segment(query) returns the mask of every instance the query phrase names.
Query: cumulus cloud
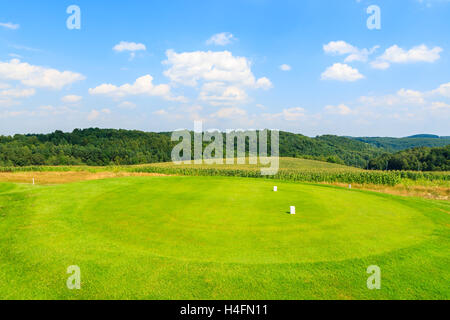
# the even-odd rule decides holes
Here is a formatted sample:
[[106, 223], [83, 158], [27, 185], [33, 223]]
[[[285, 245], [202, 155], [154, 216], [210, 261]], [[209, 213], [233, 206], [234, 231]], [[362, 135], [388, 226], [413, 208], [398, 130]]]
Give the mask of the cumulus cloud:
[[13, 59], [8, 62], [4, 62], [0, 61], [0, 78], [19, 81], [26, 86], [47, 88], [54, 89], [60, 89], [73, 83], [79, 81], [83, 80], [86, 78], [81, 74], [69, 71], [60, 71], [55, 69], [32, 65], [22, 62], [18, 59]]
[[195, 87], [202, 84], [199, 100], [208, 101], [214, 104], [238, 102], [244, 101], [247, 97], [246, 88], [267, 90], [273, 87], [271, 82], [267, 77], [256, 78], [251, 71], [251, 63], [244, 57], [234, 57], [230, 51], [215, 52], [209, 51], [201, 51], [177, 53], [172, 50], [167, 50], [167, 60], [162, 62], [170, 67], [163, 73], [175, 84]]
[[233, 34], [232, 34], [228, 32], [224, 32], [216, 34], [215, 34], [205, 42], [208, 45], [213, 45], [224, 46], [229, 44], [233, 41], [234, 37]]
[[93, 109], [87, 116], [87, 120], [89, 121], [93, 121], [99, 118], [100, 116], [109, 114], [112, 112], [108, 109], [103, 109], [99, 110]]
[[287, 64], [284, 64], [280, 65], [280, 70], [285, 71], [289, 71], [291, 70], [291, 66]]
[[10, 22], [5, 22], [7, 23], [1, 22], [0, 23], [0, 27], [2, 27], [13, 30], [19, 29], [20, 25], [18, 24], [14, 24]]
[[373, 61], [369, 64], [373, 67], [371, 68], [382, 70], [388, 69], [390, 67], [390, 63], [389, 63], [385, 61], [380, 60], [377, 60]]
[[403, 101], [407, 102], [408, 103], [421, 104], [425, 102], [424, 95], [422, 92], [408, 89], [401, 89], [397, 92], [397, 96], [403, 99]]
[[424, 62], [428, 63], [432, 63], [440, 59], [440, 53], [444, 50], [439, 47], [429, 48], [423, 44], [422, 45], [416, 46], [408, 50], [403, 49], [396, 45], [394, 45], [389, 48], [380, 56], [376, 60], [371, 63], [372, 67], [378, 69], [385, 69], [389, 68], [392, 63], [402, 64], [411, 63]]
[[82, 97], [77, 95], [67, 95], [63, 97], [62, 96], [61, 101], [62, 101], [66, 103], [76, 103], [82, 100]]
[[344, 115], [348, 115], [352, 113], [352, 110], [347, 106], [343, 104], [336, 105], [338, 106], [329, 105], [325, 107], [325, 111], [330, 114]]
[[344, 62], [349, 62], [358, 61], [367, 62], [369, 55], [373, 54], [380, 46], [376, 46], [370, 49], [360, 49], [344, 41], [332, 41], [322, 47], [325, 53], [330, 54], [343, 55], [347, 55]]
[[133, 52], [136, 51], [144, 51], [146, 50], [146, 46], [145, 45], [141, 43], [129, 42], [125, 41], [121, 41], [120, 43], [115, 45], [113, 48], [113, 50], [118, 52], [129, 51]]
[[344, 81], [353, 82], [365, 78], [357, 69], [350, 66], [346, 64], [337, 63], [328, 68], [322, 73], [321, 78], [323, 80], [331, 80]]
[[232, 119], [246, 116], [247, 115], [246, 111], [240, 108], [236, 107], [231, 107], [227, 108], [223, 108], [219, 110], [215, 113], [210, 116], [214, 118], [225, 119]]
[[88, 92], [92, 95], [102, 95], [116, 98], [120, 98], [128, 96], [138, 95], [157, 96], [161, 97], [167, 100], [182, 100], [183, 97], [172, 97], [171, 94], [170, 86], [166, 84], [154, 85], [153, 82], [153, 77], [149, 75], [146, 75], [139, 78], [132, 84], [126, 84], [118, 86], [111, 84], [102, 84], [94, 88], [90, 88]]
[[146, 47], [144, 44], [140, 43], [121, 41], [121, 42], [113, 47], [113, 50], [117, 52], [122, 52], [127, 51], [125, 52], [130, 52], [130, 60], [134, 59], [136, 55], [136, 51], [146, 51]]
[[432, 91], [433, 94], [437, 94], [441, 95], [445, 97], [450, 97], [450, 81], [449, 83], [443, 84], [439, 86], [440, 87]]
[[227, 51], [216, 52], [208, 51], [201, 51], [177, 53], [172, 50], [167, 50], [167, 60], [163, 63], [171, 67], [163, 73], [172, 81], [190, 86], [196, 86], [199, 81], [214, 81], [236, 83], [246, 86], [257, 88], [261, 85], [267, 86], [268, 79], [258, 82], [253, 74], [251, 70], [251, 63], [244, 57], [234, 57], [231, 52]]
[[246, 92], [238, 87], [234, 86], [228, 86], [222, 82], [212, 82], [206, 83], [203, 86], [199, 96], [199, 100], [209, 102], [213, 105], [228, 104], [232, 104], [236, 102], [242, 102], [246, 100], [247, 96]]

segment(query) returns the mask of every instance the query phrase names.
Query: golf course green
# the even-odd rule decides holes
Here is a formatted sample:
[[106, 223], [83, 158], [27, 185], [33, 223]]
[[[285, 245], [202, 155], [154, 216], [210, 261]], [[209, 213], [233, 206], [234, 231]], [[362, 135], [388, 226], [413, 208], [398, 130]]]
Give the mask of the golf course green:
[[[218, 177], [157, 176], [153, 177], [127, 177], [44, 186], [8, 183], [0, 183], [0, 299], [450, 299], [450, 202], [397, 196], [330, 186], [248, 178]], [[79, 265], [81, 272], [81, 290], [69, 290], [66, 285], [68, 266]], [[381, 290], [367, 289], [367, 268], [373, 264], [381, 268]], [[289, 215], [290, 206], [296, 206], [296, 215]], [[276, 184], [278, 192], [272, 190]]]

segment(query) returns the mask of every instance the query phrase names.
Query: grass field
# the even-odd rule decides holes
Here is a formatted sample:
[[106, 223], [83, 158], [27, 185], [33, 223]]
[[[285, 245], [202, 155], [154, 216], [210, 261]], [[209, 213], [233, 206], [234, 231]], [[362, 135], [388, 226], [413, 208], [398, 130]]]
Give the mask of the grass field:
[[[236, 177], [131, 176], [53, 185], [35, 185], [0, 182], [0, 299], [274, 299], [450, 299], [450, 262], [450, 202], [397, 196], [332, 186]], [[81, 267], [82, 290], [67, 290], [67, 268], [70, 264]], [[376, 264], [381, 268], [382, 289], [368, 290], [366, 268]], [[291, 205], [297, 207], [297, 216], [287, 214]], [[273, 185], [278, 185], [279, 193], [272, 192]]]

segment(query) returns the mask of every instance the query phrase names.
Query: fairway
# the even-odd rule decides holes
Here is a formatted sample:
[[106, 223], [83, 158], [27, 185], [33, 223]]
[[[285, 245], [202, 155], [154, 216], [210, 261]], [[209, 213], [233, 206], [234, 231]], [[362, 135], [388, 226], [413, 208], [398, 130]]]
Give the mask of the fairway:
[[[157, 177], [128, 177], [43, 186], [6, 183], [0, 183], [0, 299], [313, 299], [364, 299], [449, 298], [449, 241], [450, 207], [448, 202], [408, 198], [329, 186], [246, 178], [161, 176]], [[67, 266], [76, 265], [81, 268], [82, 289], [70, 291], [66, 288]], [[378, 265], [382, 272], [382, 290], [367, 290], [367, 269], [371, 265]], [[297, 215], [289, 215], [290, 206], [296, 206]], [[278, 192], [273, 192], [273, 185], [278, 185]]]

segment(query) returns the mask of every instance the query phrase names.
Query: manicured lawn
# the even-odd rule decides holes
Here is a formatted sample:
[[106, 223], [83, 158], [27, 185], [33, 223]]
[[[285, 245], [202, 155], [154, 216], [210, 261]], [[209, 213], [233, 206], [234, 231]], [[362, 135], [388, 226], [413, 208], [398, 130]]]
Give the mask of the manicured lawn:
[[[175, 177], [133, 177], [98, 180], [51, 186], [34, 186], [0, 182], [0, 298], [5, 299], [349, 299], [450, 299], [450, 206], [448, 202], [399, 197], [336, 187], [246, 178], [204, 177]], [[67, 268], [70, 264], [81, 267], [82, 290], [67, 290]], [[382, 289], [368, 290], [366, 268], [377, 264], [381, 269]], [[297, 215], [289, 215], [289, 206], [297, 206]], [[278, 193], [272, 191], [274, 185], [278, 186]]]

